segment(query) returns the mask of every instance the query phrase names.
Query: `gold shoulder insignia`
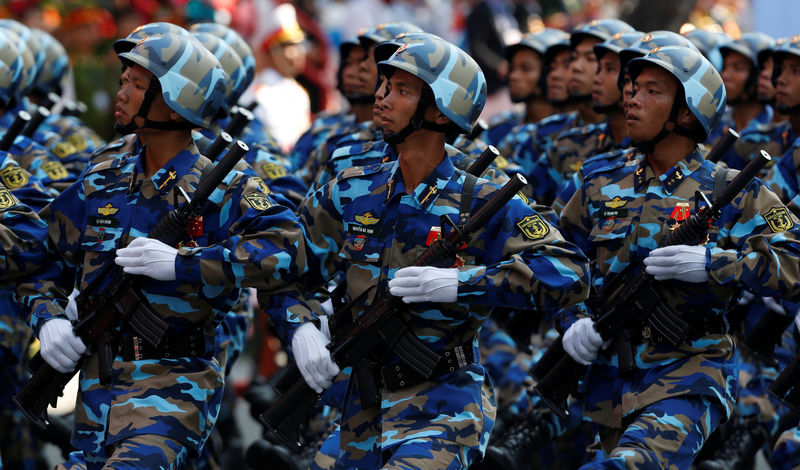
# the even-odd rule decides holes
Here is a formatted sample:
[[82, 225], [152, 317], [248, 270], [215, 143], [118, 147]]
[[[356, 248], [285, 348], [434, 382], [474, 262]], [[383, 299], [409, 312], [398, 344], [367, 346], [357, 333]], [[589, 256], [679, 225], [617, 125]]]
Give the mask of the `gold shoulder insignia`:
[[517, 194], [523, 201], [527, 206], [528, 204], [529, 206], [530, 202], [528, 198], [522, 191], [519, 191]]
[[15, 205], [15, 201], [13, 197], [9, 191], [4, 187], [0, 184], [0, 209], [7, 209]]
[[615, 196], [613, 200], [605, 202], [605, 206], [614, 209], [621, 207], [627, 204], [628, 201], [622, 200], [618, 197], [620, 196]]
[[23, 186], [27, 183], [29, 178], [26, 173], [21, 167], [15, 166], [10, 166], [0, 170], [0, 178], [5, 186], [10, 189], [18, 188]]
[[250, 205], [255, 209], [259, 211], [265, 210], [272, 206], [272, 204], [266, 195], [258, 193], [251, 193], [244, 196]]
[[112, 206], [110, 202], [104, 206], [97, 209], [98, 214], [105, 216], [109, 216], [113, 215], [117, 213], [119, 209]]
[[362, 215], [354, 215], [355, 220], [363, 225], [373, 225], [379, 222], [379, 219], [372, 217], [371, 212], [367, 212]]
[[525, 217], [516, 223], [516, 225], [520, 230], [524, 236], [531, 240], [537, 240], [545, 238], [548, 234], [550, 230], [548, 224], [538, 215], [530, 215]]
[[68, 173], [66, 169], [62, 163], [57, 161], [51, 161], [43, 164], [42, 167], [43, 171], [46, 173], [51, 180], [55, 181], [63, 179], [67, 177]]
[[571, 171], [576, 172], [581, 169], [582, 165], [582, 162], [578, 161], [579, 162], [574, 162], [569, 164], [568, 166]]
[[793, 227], [794, 224], [790, 215], [785, 207], [774, 207], [764, 214], [764, 217], [773, 232], [780, 232], [785, 231]]

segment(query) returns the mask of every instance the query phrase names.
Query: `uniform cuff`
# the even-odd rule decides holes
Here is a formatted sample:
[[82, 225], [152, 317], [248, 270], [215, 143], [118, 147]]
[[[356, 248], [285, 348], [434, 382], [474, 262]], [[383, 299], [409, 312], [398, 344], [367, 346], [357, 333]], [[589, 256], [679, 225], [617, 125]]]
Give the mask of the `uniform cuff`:
[[459, 302], [472, 302], [487, 295], [486, 267], [481, 265], [466, 265], [458, 267], [458, 281], [459, 281], [457, 298]]
[[175, 266], [176, 279], [183, 283], [202, 284], [202, 276], [200, 263], [201, 259], [199, 252], [193, 253], [184, 253], [180, 251], [176, 257]]
[[711, 280], [712, 279], [721, 285], [724, 285], [736, 281], [737, 277], [738, 253], [734, 250], [725, 250], [718, 248], [711, 248], [709, 251], [709, 258], [708, 269]]

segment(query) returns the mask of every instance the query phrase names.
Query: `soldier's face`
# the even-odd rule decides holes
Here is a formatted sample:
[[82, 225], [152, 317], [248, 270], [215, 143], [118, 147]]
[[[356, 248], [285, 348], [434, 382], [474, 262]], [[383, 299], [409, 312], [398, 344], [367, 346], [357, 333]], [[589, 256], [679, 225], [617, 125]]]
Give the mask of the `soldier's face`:
[[786, 55], [782, 62], [780, 73], [777, 80], [776, 91], [776, 103], [778, 107], [792, 107], [800, 104], [800, 57], [790, 55]]
[[567, 87], [570, 96], [584, 96], [590, 94], [594, 76], [597, 70], [597, 60], [593, 48], [594, 45], [601, 42], [599, 39], [587, 37], [578, 43], [571, 53], [570, 60], [570, 75]]
[[375, 99], [373, 105], [373, 122], [380, 126], [381, 123], [381, 119], [383, 111], [383, 101], [387, 89], [386, 85], [387, 81], [385, 77], [381, 73], [378, 78], [378, 86], [375, 93]]
[[383, 107], [380, 123], [385, 132], [392, 132], [396, 133], [400, 131], [409, 123], [417, 108], [418, 103], [422, 93], [423, 82], [418, 78], [403, 70], [395, 69], [391, 78], [387, 80], [385, 94], [382, 101]]
[[660, 67], [654, 66], [644, 67], [633, 83], [633, 94], [626, 112], [626, 120], [630, 139], [634, 142], [646, 142], [651, 140], [660, 132], [669, 116], [678, 86], [677, 80]]
[[550, 69], [546, 78], [547, 88], [547, 99], [553, 102], [560, 102], [564, 101], [568, 98], [567, 83], [569, 72], [569, 65], [570, 53], [567, 49], [556, 54], [550, 65]]
[[377, 81], [378, 73], [377, 66], [374, 60], [373, 52], [376, 44], [372, 44], [366, 52], [364, 58], [360, 61], [358, 69], [358, 85], [359, 93], [370, 94], [374, 92], [375, 85]]
[[[117, 101], [114, 111], [114, 118], [120, 124], [125, 125], [129, 123], [139, 111], [151, 79], [155, 79], [151, 73], [139, 65], [134, 65], [125, 69], [122, 74], [120, 80], [120, 86], [117, 96]], [[170, 110], [166, 105], [161, 94], [158, 94], [151, 105], [147, 115], [148, 118], [154, 121], [168, 121], [170, 118]]]
[[511, 66], [509, 74], [509, 94], [513, 102], [519, 102], [533, 94], [540, 95], [539, 85], [538, 87], [542, 66], [542, 61], [538, 53], [528, 48], [520, 48], [512, 55]]
[[765, 102], [771, 101], [775, 98], [776, 90], [771, 80], [773, 71], [773, 61], [771, 56], [765, 60], [759, 74], [758, 79], [757, 92], [759, 100]]
[[630, 78], [630, 74], [628, 73], [626, 68], [623, 72], [623, 88], [622, 92], [623, 102], [623, 111], [627, 112], [633, 93], [633, 86], [632, 82]]
[[349, 51], [346, 57], [342, 57], [342, 81], [341, 85], [342, 91], [345, 96], [351, 96], [360, 92], [360, 85], [358, 73], [358, 69], [362, 60], [364, 59], [365, 53], [361, 47], [352, 47]]
[[721, 73], [721, 77], [725, 86], [728, 101], [735, 101], [747, 98], [747, 92], [746, 88], [751, 66], [750, 60], [740, 53], [730, 51], [724, 56], [723, 69]]
[[617, 85], [617, 80], [619, 76], [620, 65], [618, 54], [607, 51], [598, 62], [598, 70], [593, 80], [592, 89], [592, 101], [594, 106], [609, 106], [620, 101], [621, 97], [621, 93]]

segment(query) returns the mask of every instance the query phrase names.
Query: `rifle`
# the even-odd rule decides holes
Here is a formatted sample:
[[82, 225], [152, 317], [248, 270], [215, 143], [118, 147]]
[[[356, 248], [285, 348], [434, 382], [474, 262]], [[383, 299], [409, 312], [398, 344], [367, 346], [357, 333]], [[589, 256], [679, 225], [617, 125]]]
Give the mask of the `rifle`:
[[[649, 328], [654, 339], [674, 347], [682, 341], [690, 325], [685, 320], [665, 306], [658, 288], [658, 283], [642, 268], [631, 280], [625, 275], [628, 270], [624, 271], [604, 287], [595, 300], [600, 317], [595, 320], [594, 325], [604, 342], [614, 340], [618, 348], [618, 362], [621, 373], [634, 368], [628, 327], [643, 322]], [[563, 335], [558, 337], [532, 369], [531, 373], [536, 383], [534, 389], [548, 406], [563, 420], [569, 416], [567, 396], [575, 391], [587, 368], [573, 359], [565, 352], [562, 342]], [[728, 205], [745, 187], [771, 158], [765, 151], [761, 151], [761, 158], [755, 158], [721, 191], [716, 200], [700, 209], [671, 232], [660, 247], [680, 244], [695, 245], [705, 242], [709, 224], [720, 216], [722, 208]], [[698, 192], [697, 199], [702, 195]]]
[[48, 117], [50, 116], [50, 110], [43, 106], [37, 106], [35, 111], [30, 121], [21, 134], [27, 137], [32, 138], [36, 131], [44, 121]]
[[[369, 394], [362, 391], [369, 387], [371, 393], [378, 394], [374, 384], [361, 383], [365, 376], [360, 372], [364, 366], [371, 367], [368, 363], [373, 352], [393, 348], [395, 353], [418, 374], [428, 379], [440, 356], [424, 348], [432, 356], [420, 357], [404, 352], [411, 348], [416, 337], [406, 329], [398, 314], [404, 309], [402, 301], [384, 291], [380, 292], [364, 314], [351, 321], [350, 308], [369, 292], [371, 287], [343, 308], [335, 312], [331, 321], [343, 315], [348, 323], [335, 335], [328, 347], [331, 352], [331, 357], [341, 369], [352, 365], [364, 397]], [[296, 364], [292, 363], [276, 386], [281, 396], [259, 417], [263, 424], [277, 435], [284, 445], [296, 452], [301, 450], [298, 429], [320, 397], [313, 389], [308, 386], [300, 373]], [[446, 238], [435, 241], [413, 265], [420, 266], [450, 267], [454, 264], [459, 247], [468, 240], [474, 232], [485, 225], [527, 182], [521, 175], [515, 175], [460, 228], [452, 230]], [[412, 336], [414, 340], [408, 340], [406, 335]]]
[[[119, 266], [112, 262], [107, 264], [103, 271], [76, 299], [78, 311], [87, 313], [73, 323], [73, 332], [87, 345], [96, 345], [98, 349], [101, 375], [101, 383], [105, 383], [103, 375], [109, 371], [113, 357], [111, 345], [116, 336], [115, 326], [125, 321], [141, 337], [154, 346], [158, 346], [168, 327], [167, 323], [160, 319], [137, 289], [138, 276], [126, 274]], [[204, 171], [192, 198], [184, 204], [165, 215], [148, 236], [173, 246], [184, 236], [188, 222], [195, 215], [201, 212], [208, 198], [248, 150], [247, 145], [238, 140], [224, 158], [209, 171]], [[55, 404], [69, 380], [81, 369], [85, 355], [81, 358], [73, 371], [62, 373], [53, 368], [37, 353], [28, 364], [32, 375], [20, 392], [12, 398], [25, 415], [37, 426], [44, 429], [49, 425], [46, 412], [48, 404]], [[114, 277], [103, 292], [98, 292], [99, 284], [110, 276]], [[214, 140], [230, 140], [230, 136], [224, 133]]]
[[225, 129], [225, 131], [233, 137], [237, 137], [248, 124], [250, 122], [254, 119], [254, 114], [248, 108], [236, 106], [231, 113], [231, 118]]
[[490, 145], [481, 153], [481, 155], [472, 162], [467, 169], [466, 172], [479, 178], [499, 155], [499, 151], [494, 146]]
[[729, 128], [718, 143], [708, 153], [705, 158], [713, 163], [718, 163], [719, 160], [724, 154], [739, 138], [739, 134], [734, 130]]
[[11, 147], [16, 138], [25, 127], [30, 122], [31, 118], [30, 114], [24, 110], [20, 110], [17, 114], [17, 116], [11, 125], [6, 131], [0, 144], [0, 150], [4, 151], [8, 151]]

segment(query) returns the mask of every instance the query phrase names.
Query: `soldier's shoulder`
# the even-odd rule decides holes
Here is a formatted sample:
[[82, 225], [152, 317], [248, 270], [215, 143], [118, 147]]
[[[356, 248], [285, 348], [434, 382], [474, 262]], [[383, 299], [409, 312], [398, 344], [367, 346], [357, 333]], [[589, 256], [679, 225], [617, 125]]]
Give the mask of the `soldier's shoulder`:
[[496, 114], [491, 117], [488, 124], [489, 128], [505, 124], [510, 121], [518, 119], [519, 113], [515, 111], [511, 110], [507, 110]]
[[358, 178], [371, 178], [382, 173], [389, 171], [389, 167], [390, 166], [378, 163], [377, 163], [364, 166], [349, 167], [341, 171], [337, 177], [337, 180], [341, 181]]
[[577, 114], [577, 110], [569, 112], [554, 114], [544, 118], [536, 123], [537, 126], [541, 128], [542, 127], [560, 124], [571, 121], [575, 119]]
[[353, 156], [362, 155], [372, 151], [382, 151], [384, 148], [380, 144], [380, 142], [371, 140], [369, 141], [359, 142], [346, 145], [338, 148], [332, 153], [331, 158], [338, 160], [347, 158]]

